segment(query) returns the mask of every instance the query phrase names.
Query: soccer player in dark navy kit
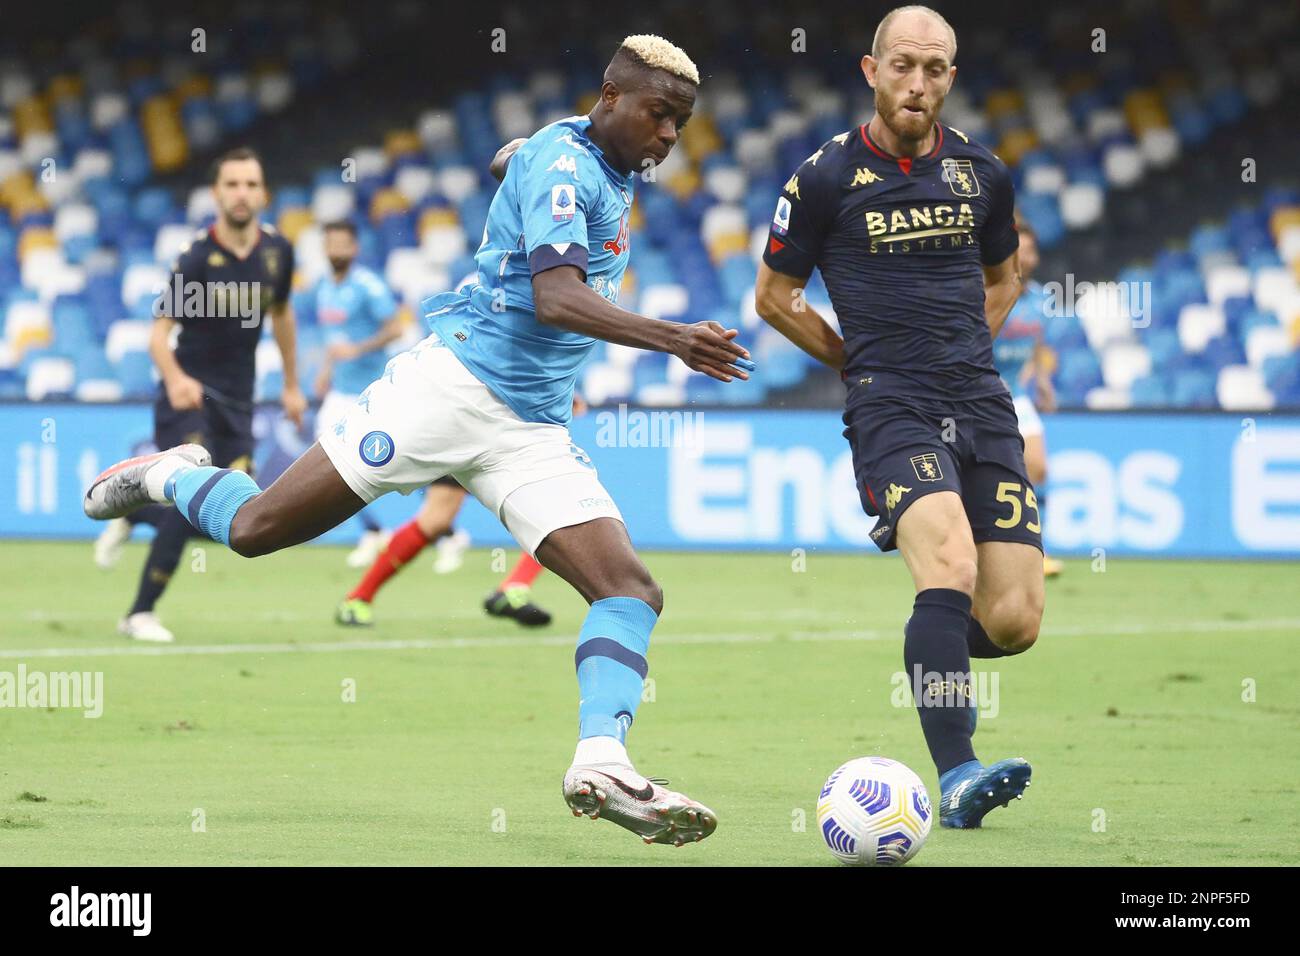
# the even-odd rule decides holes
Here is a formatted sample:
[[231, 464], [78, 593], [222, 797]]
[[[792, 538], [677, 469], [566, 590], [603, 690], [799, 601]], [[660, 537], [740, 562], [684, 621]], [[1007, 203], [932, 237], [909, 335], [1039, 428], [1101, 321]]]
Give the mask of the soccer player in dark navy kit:
[[[254, 358], [265, 316], [270, 315], [283, 366], [282, 402], [286, 415], [300, 427], [306, 402], [297, 380], [294, 318], [288, 304], [294, 266], [293, 247], [281, 234], [258, 219], [268, 199], [261, 163], [254, 151], [242, 147], [224, 154], [214, 165], [213, 190], [218, 209], [217, 221], [183, 249], [172, 269], [171, 285], [158, 299], [149, 350], [163, 381], [154, 407], [155, 441], [160, 449], [183, 443], [199, 443], [211, 451], [213, 463], [251, 473], [254, 442], [252, 427], [255, 369]], [[174, 636], [158, 619], [153, 609], [178, 565], [192, 526], [174, 509], [161, 507], [144, 518], [157, 527], [133, 606], [118, 627], [123, 634], [143, 641], [170, 642]], [[174, 352], [169, 340], [179, 325], [179, 334]]]
[[[1025, 471], [1023, 445], [1010, 395], [993, 366], [992, 342], [1020, 291], [1012, 183], [1003, 162], [962, 132], [938, 123], [939, 111], [955, 77], [956, 36], [943, 17], [926, 7], [900, 7], [884, 17], [861, 67], [875, 94], [876, 114], [869, 123], [835, 136], [805, 161], [786, 183], [777, 204], [757, 283], [757, 309], [764, 319], [807, 352], [842, 373], [846, 386], [845, 435], [852, 449], [857, 484], [866, 513], [880, 517], [871, 537], [883, 551], [899, 549], [917, 588], [914, 610], [905, 628], [905, 661], [925, 738], [940, 777], [942, 825], [976, 828], [987, 811], [1020, 796], [1029, 783], [1030, 765], [1019, 757], [982, 767], [972, 747], [976, 710], [969, 660], [1021, 653], [1036, 641], [1043, 608], [1042, 556], [1037, 498]], [[803, 300], [803, 286], [815, 266], [820, 269], [843, 332], [843, 339]]]

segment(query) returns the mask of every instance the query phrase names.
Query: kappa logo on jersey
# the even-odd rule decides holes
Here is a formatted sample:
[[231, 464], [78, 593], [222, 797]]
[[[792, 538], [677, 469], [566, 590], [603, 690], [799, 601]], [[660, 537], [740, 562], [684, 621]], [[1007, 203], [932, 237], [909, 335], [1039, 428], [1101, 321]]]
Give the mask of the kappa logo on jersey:
[[959, 197], [975, 197], [980, 195], [980, 184], [973, 168], [972, 160], [967, 159], [943, 158], [942, 163], [941, 179], [949, 185], [952, 192]]
[[896, 483], [891, 483], [886, 490], [885, 501], [886, 507], [890, 513], [895, 509], [905, 494], [911, 492], [911, 488], [900, 485]]
[[879, 176], [871, 170], [866, 168], [858, 168], [850, 187], [851, 188], [883, 181], [883, 177]]
[[797, 199], [801, 199], [797, 174], [791, 176], [782, 189], [792, 195]]
[[373, 467], [379, 467], [388, 463], [393, 457], [395, 449], [391, 436], [385, 432], [376, 430], [368, 433], [362, 438], [359, 444], [359, 455], [365, 463]]
[[572, 175], [577, 177], [577, 169], [576, 158], [571, 156], [560, 156], [547, 168], [546, 172], [558, 171]]
[[912, 457], [910, 461], [918, 480], [930, 482], [942, 480], [943, 476], [937, 455], [933, 453], [928, 453]]
[[552, 215], [553, 221], [564, 221], [573, 219], [576, 211], [575, 188], [572, 184], [558, 184], [552, 187]]
[[629, 218], [626, 211], [621, 218], [619, 230], [615, 239], [603, 242], [603, 250], [611, 252], [617, 256], [627, 251], [630, 237], [629, 232]]
[[783, 236], [787, 234], [789, 228], [792, 205], [789, 200], [782, 196], [778, 201], [773, 221], [772, 229], [778, 234]]

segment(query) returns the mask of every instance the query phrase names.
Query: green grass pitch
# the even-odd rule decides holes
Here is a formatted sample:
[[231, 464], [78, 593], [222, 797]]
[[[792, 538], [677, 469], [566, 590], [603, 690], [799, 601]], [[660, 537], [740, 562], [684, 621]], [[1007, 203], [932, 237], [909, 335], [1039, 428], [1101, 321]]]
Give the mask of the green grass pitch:
[[[913, 709], [891, 704], [911, 586], [899, 559], [809, 553], [803, 572], [784, 554], [646, 554], [666, 593], [666, 610], [651, 647], [652, 700], [643, 703], [629, 742], [637, 766], [714, 807], [721, 820], [716, 836], [696, 847], [649, 847], [612, 824], [572, 818], [560, 797], [560, 780], [573, 752], [577, 699], [571, 649], [585, 608], [560, 580], [545, 575], [535, 591], [557, 620], [542, 633], [484, 617], [478, 604], [498, 577], [489, 551], [473, 551], [459, 573], [437, 577], [428, 551], [381, 593], [373, 631], [342, 630], [332, 623], [333, 606], [355, 579], [337, 548], [304, 548], [250, 562], [209, 544], [199, 573], [188, 555], [159, 610], [179, 642], [163, 652], [118, 638], [113, 626], [129, 602], [145, 549], [137, 542], [111, 573], [93, 567], [87, 543], [0, 544], [0, 670], [103, 671], [103, 715], [95, 720], [69, 709], [0, 708], [0, 864], [750, 864], [835, 865], [815, 826], [815, 801], [824, 776], [849, 757], [883, 753], [918, 770], [935, 799], [937, 784]], [[980, 832], [934, 831], [914, 866], [1297, 864], [1300, 817], [1300, 613], [1298, 564], [1155, 562], [1112, 558], [1103, 574], [1076, 560], [1049, 588], [1043, 635], [1031, 653], [978, 668], [998, 674], [998, 714], [982, 718], [974, 743], [983, 760], [1023, 754], [1034, 764], [1034, 785], [1023, 800], [991, 814]]]

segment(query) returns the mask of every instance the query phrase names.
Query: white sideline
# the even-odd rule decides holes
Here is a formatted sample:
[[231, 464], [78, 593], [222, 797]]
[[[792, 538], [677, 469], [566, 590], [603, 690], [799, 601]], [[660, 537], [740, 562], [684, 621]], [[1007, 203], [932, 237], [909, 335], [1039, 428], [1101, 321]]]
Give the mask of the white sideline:
[[[81, 657], [264, 654], [324, 652], [427, 650], [444, 650], [557, 646], [572, 647], [577, 637], [572, 634], [545, 636], [409, 639], [403, 640], [358, 640], [287, 643], [208, 645], [150, 645], [126, 643], [76, 648], [0, 649], [0, 659]], [[1109, 626], [1077, 626], [1053, 628], [1044, 632], [1043, 639], [1058, 637], [1146, 635], [1180, 633], [1208, 634], [1293, 629], [1300, 633], [1300, 617], [1270, 620], [1165, 622], [1153, 625]], [[654, 635], [653, 644], [704, 644], [863, 641], [902, 639], [901, 625], [887, 630], [849, 630], [793, 631], [786, 635], [743, 633], [664, 633]]]

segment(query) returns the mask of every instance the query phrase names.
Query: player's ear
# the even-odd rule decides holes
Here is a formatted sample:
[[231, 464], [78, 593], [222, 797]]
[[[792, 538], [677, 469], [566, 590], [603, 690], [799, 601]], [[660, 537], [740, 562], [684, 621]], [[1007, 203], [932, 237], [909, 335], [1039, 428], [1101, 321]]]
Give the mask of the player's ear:
[[601, 87], [600, 98], [601, 102], [610, 110], [614, 109], [621, 95], [621, 91], [613, 80], [605, 79]]
[[878, 68], [878, 61], [868, 53], [861, 58], [861, 68], [864, 76], [869, 86], [875, 89], [875, 81]]
[[957, 67], [954, 65], [949, 68], [949, 80], [945, 95], [950, 92], [954, 85], [957, 72]]

